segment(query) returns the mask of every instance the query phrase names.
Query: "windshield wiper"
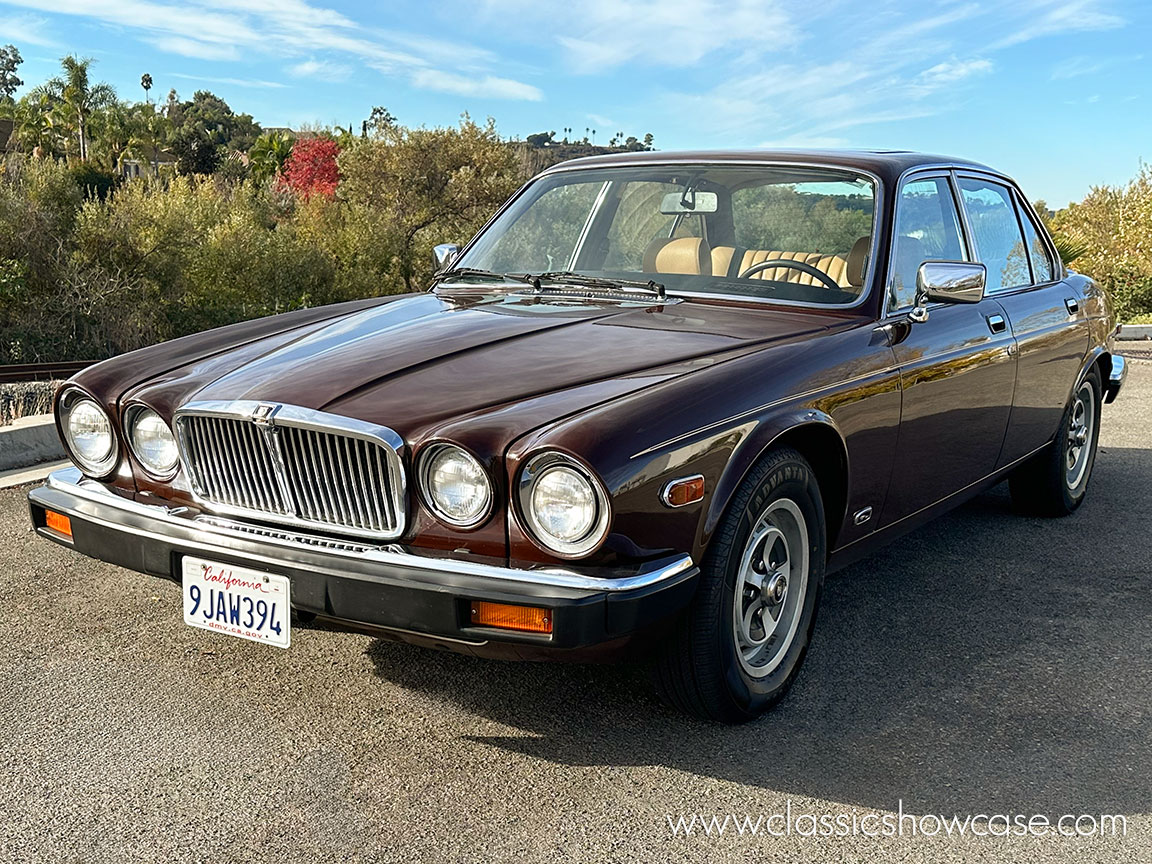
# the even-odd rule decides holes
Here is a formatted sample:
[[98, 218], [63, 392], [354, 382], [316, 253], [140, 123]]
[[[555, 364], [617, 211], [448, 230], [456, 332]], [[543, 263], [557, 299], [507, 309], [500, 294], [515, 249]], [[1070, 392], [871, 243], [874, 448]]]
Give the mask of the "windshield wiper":
[[432, 289], [443, 282], [452, 279], [463, 277], [474, 277], [485, 278], [494, 280], [524, 282], [533, 285], [533, 277], [526, 274], [516, 274], [504, 273], [469, 267], [460, 267], [445, 271], [434, 276], [432, 283]]
[[544, 281], [575, 285], [591, 288], [613, 290], [619, 292], [638, 292], [650, 294], [661, 300], [667, 299], [665, 286], [652, 280], [645, 281], [622, 279], [612, 279], [582, 274], [571, 271], [551, 271], [528, 277], [530, 282], [539, 287], [539, 283]]

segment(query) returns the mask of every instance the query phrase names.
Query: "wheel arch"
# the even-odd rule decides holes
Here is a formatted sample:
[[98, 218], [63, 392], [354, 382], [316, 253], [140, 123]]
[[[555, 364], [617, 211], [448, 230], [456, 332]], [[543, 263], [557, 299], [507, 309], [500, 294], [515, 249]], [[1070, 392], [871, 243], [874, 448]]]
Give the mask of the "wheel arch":
[[848, 451], [843, 436], [831, 417], [819, 411], [804, 410], [764, 421], [732, 456], [712, 495], [704, 529], [705, 545], [709, 542], [733, 497], [752, 469], [768, 453], [777, 448], [788, 447], [797, 450], [814, 470], [825, 513], [828, 553], [832, 550], [845, 518], [850, 482]]

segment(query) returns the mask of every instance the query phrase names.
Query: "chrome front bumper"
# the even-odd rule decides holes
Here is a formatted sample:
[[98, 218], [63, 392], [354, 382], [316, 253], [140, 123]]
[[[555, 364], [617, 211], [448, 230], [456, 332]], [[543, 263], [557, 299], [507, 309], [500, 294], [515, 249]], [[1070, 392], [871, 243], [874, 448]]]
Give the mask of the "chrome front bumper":
[[[689, 601], [698, 571], [689, 555], [680, 555], [627, 568], [589, 571], [566, 567], [523, 568], [446, 556], [393, 544], [378, 546], [361, 541], [292, 533], [270, 526], [229, 520], [196, 511], [137, 502], [83, 477], [77, 469], [69, 468], [52, 473], [46, 484], [29, 492], [32, 523], [40, 535], [87, 555], [156, 576], [179, 580], [181, 557], [189, 554], [288, 575], [292, 584], [293, 607], [343, 621], [475, 645], [493, 641], [528, 643], [558, 648], [583, 647], [617, 639], [675, 613]], [[540, 605], [555, 609], [553, 634], [546, 636], [472, 627], [468, 622], [467, 605], [477, 600]], [[69, 516], [73, 528], [71, 540], [47, 527], [45, 513], [49, 510]]]
[[1124, 357], [1115, 353], [1111, 358], [1111, 367], [1108, 379], [1105, 383], [1104, 403], [1111, 403], [1116, 399], [1123, 385], [1127, 372], [1127, 365]]

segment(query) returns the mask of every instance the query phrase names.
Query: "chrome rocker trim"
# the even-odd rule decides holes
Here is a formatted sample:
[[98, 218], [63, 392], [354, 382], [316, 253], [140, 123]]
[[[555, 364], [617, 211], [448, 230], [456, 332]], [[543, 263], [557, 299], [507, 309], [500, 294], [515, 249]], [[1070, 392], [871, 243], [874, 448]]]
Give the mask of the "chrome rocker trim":
[[[49, 474], [46, 488], [117, 511], [140, 516], [197, 534], [195, 545], [210, 553], [214, 549], [223, 550], [222, 541], [228, 539], [298, 550], [331, 557], [335, 573], [341, 559], [374, 562], [431, 574], [475, 576], [530, 586], [614, 593], [645, 589], [676, 578], [695, 567], [691, 556], [687, 555], [641, 567], [635, 574], [616, 578], [591, 576], [559, 567], [521, 569], [448, 558], [437, 558], [413, 554], [396, 545], [371, 546], [358, 542], [348, 542], [239, 523], [198, 513], [188, 508], [146, 504], [120, 496], [95, 481], [86, 479], [77, 468], [68, 467]], [[127, 530], [112, 519], [52, 504], [53, 508], [85, 520]], [[162, 532], [136, 532], [148, 536], [166, 537]], [[270, 556], [260, 556], [274, 566], [277, 560]]]

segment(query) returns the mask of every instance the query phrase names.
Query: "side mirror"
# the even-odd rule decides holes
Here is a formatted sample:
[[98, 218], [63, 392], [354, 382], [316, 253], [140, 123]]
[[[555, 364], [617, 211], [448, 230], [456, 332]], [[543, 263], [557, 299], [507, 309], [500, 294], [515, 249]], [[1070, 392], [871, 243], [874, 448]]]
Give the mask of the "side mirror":
[[924, 261], [917, 270], [917, 290], [914, 307], [908, 317], [917, 324], [928, 320], [929, 314], [925, 304], [930, 302], [975, 304], [983, 301], [986, 283], [986, 266], [980, 263], [939, 261]]
[[449, 267], [456, 258], [459, 252], [459, 246], [455, 244], [446, 243], [437, 245], [433, 248], [433, 256], [435, 265], [437, 271], [443, 270]]

